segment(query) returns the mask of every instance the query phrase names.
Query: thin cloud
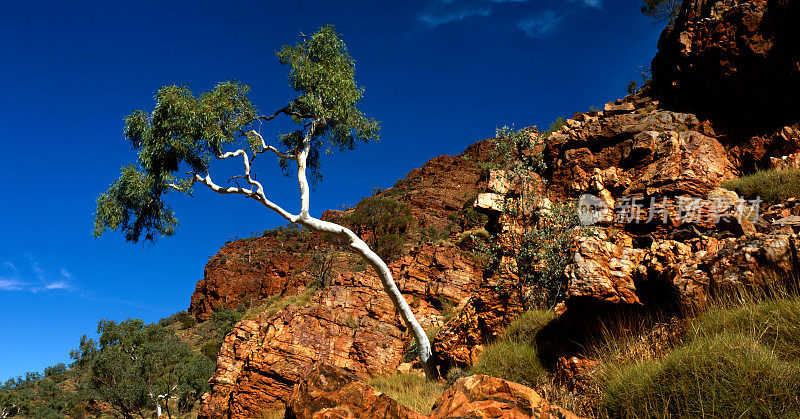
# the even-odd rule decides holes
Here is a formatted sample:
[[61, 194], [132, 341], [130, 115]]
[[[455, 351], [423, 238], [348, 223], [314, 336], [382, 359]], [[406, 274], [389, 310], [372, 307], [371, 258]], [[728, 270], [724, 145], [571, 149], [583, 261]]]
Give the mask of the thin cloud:
[[28, 254], [26, 254], [26, 256], [30, 262], [31, 268], [32, 269], [39, 280], [44, 280], [45, 278], [45, 272], [40, 266], [38, 262], [32, 255]]
[[72, 288], [71, 284], [70, 284], [66, 281], [55, 281], [44, 286], [45, 291], [46, 290], [68, 290]]
[[[74, 287], [71, 282], [73, 276], [64, 268], [60, 269], [60, 278], [55, 279], [45, 271], [34, 257], [29, 254], [24, 255], [28, 261], [28, 268], [24, 270], [28, 274], [22, 276], [14, 263], [6, 261], [0, 265], [0, 291], [8, 291], [38, 293], [40, 292], [62, 290], [73, 291]], [[35, 277], [35, 280], [26, 279], [31, 276]]]
[[564, 14], [559, 14], [553, 10], [547, 10], [539, 15], [532, 18], [520, 21], [517, 26], [521, 30], [531, 37], [537, 38], [547, 36], [556, 30], [564, 20]]
[[566, 0], [572, 3], [573, 3], [577, 2], [582, 4], [587, 7], [598, 9], [602, 9], [603, 4], [602, 0]]
[[488, 17], [491, 13], [491, 8], [468, 8], [454, 11], [432, 12], [424, 13], [418, 16], [418, 20], [430, 27], [434, 28], [444, 24], [460, 21], [473, 16], [480, 17]]
[[0, 277], [0, 291], [19, 291], [23, 289], [24, 284], [17, 280], [8, 278]]

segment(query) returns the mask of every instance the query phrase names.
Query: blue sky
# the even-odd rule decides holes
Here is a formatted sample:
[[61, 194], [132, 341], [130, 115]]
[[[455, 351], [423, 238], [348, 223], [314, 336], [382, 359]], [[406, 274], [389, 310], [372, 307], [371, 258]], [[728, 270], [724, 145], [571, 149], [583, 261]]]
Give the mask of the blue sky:
[[[235, 78], [252, 86], [252, 100], [264, 111], [276, 109], [291, 99], [285, 71], [273, 54], [281, 45], [295, 42], [300, 31], [310, 33], [326, 22], [337, 26], [357, 63], [357, 80], [367, 88], [362, 110], [383, 123], [382, 142], [326, 157], [322, 169], [325, 179], [311, 194], [311, 213], [318, 216], [325, 209], [355, 203], [375, 187], [389, 187], [410, 170], [439, 154], [458, 154], [473, 141], [492, 136], [497, 125], [546, 126], [554, 119], [623, 96], [628, 80], [639, 79], [639, 67], [649, 65], [661, 29], [639, 14], [639, 0], [494, 0], [233, 2], [169, 1], [33, 2], [5, 2], [0, 13], [0, 183], [4, 189], [0, 198], [0, 330], [6, 343], [0, 346], [0, 380], [67, 360], [82, 333], [94, 334], [98, 320], [137, 317], [151, 322], [185, 308], [207, 261], [229, 238], [246, 236], [283, 223], [279, 217], [239, 197], [224, 197], [199, 188], [192, 199], [180, 197], [171, 201], [181, 223], [176, 236], [148, 246], [126, 244], [118, 233], [93, 240], [91, 230], [95, 198], [118, 176], [120, 167], [136, 158], [121, 136], [122, 118], [135, 109], [152, 109], [154, 91], [164, 84], [185, 83], [197, 91], [209, 90], [216, 82]], [[298, 206], [296, 183], [284, 177], [266, 159], [259, 161], [259, 180], [272, 179], [272, 199], [294, 212]]]

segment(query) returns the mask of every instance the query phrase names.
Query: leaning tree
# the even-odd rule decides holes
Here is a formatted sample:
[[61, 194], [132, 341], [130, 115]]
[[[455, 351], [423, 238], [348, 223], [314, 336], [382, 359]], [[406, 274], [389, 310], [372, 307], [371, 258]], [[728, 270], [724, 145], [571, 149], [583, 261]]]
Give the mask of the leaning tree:
[[[169, 192], [188, 194], [197, 183], [221, 194], [236, 195], [255, 200], [292, 223], [297, 223], [311, 230], [332, 235], [362, 256], [376, 271], [388, 295], [417, 342], [419, 357], [428, 378], [433, 379], [437, 375], [428, 338], [396, 285], [386, 264], [363, 240], [344, 226], [312, 217], [309, 213], [309, 177], [313, 182], [321, 179], [319, 170], [321, 154], [334, 150], [352, 150], [358, 142], [378, 141], [380, 127], [378, 122], [365, 116], [358, 107], [364, 91], [354, 80], [354, 62], [338, 32], [329, 24], [310, 36], [301, 35], [301, 40], [292, 46], [286, 45], [277, 53], [280, 63], [290, 67], [288, 79], [297, 96], [272, 114], [259, 112], [248, 97], [249, 87], [236, 81], [222, 82], [204, 94], [196, 96], [185, 86], [172, 85], [157, 90], [155, 107], [151, 114], [138, 110], [125, 118], [124, 136], [138, 153], [137, 163], [122, 167], [120, 178], [97, 199], [94, 234], [97, 238], [107, 230], [121, 230], [128, 242], [151, 241], [174, 234], [177, 221], [173, 212], [164, 199]], [[299, 185], [300, 209], [295, 215], [268, 199], [268, 191], [255, 175], [253, 163], [260, 154], [272, 154], [286, 175], [295, 167]], [[219, 184], [210, 174], [211, 160], [242, 158], [243, 173], [228, 180], [228, 184]], [[287, 117], [297, 126], [269, 142], [260, 133], [260, 125], [279, 117]]]

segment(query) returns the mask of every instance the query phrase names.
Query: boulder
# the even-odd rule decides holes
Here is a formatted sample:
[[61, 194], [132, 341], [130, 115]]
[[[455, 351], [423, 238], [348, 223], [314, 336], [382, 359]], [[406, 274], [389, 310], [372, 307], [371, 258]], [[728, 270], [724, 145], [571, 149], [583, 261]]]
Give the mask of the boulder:
[[325, 364], [318, 364], [309, 371], [305, 373], [303, 379], [295, 385], [285, 414], [286, 418], [308, 419], [327, 418], [373, 418], [424, 419], [424, 416], [403, 405], [341, 369]]
[[430, 419], [447, 418], [536, 418], [540, 419], [553, 418], [573, 419], [578, 416], [557, 406], [551, 404], [532, 389], [522, 385], [486, 375], [474, 375], [458, 379], [436, 402], [430, 415]]

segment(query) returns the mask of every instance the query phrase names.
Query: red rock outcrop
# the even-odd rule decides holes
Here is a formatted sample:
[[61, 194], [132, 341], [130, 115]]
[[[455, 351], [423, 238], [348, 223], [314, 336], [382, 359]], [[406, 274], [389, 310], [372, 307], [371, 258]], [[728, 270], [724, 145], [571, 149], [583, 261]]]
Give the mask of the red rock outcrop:
[[[518, 185], [501, 170], [484, 175], [476, 162], [489, 159], [493, 141], [477, 142], [460, 156], [443, 156], [430, 161], [381, 194], [409, 204], [417, 227], [452, 233], [453, 216], [477, 196], [473, 205], [492, 216], [483, 234], [493, 233], [500, 250], [494, 277], [484, 278], [482, 269], [453, 244], [408, 246], [410, 253], [390, 265], [398, 285], [424, 326], [442, 326], [442, 306], [459, 303], [459, 312], [441, 329], [434, 342], [434, 351], [445, 366], [472, 366], [484, 345], [498, 337], [509, 323], [523, 311], [527, 291], [519, 283], [513, 255], [521, 232], [542, 222], [555, 203], [589, 194], [598, 197], [591, 205], [606, 209], [591, 232], [574, 238], [570, 263], [562, 276], [565, 316], [574, 325], [601, 310], [637, 313], [639, 309], [668, 312], [701, 309], [715, 293], [738, 287], [769, 287], [797, 271], [797, 233], [800, 228], [800, 205], [793, 201], [772, 206], [755, 220], [753, 208], [740, 206], [737, 194], [719, 188], [724, 181], [759, 167], [800, 167], [800, 50], [799, 3], [779, 0], [687, 0], [676, 25], [664, 31], [653, 67], [652, 89], [658, 100], [634, 95], [606, 104], [603, 111], [577, 113], [541, 144], [531, 143], [528, 154], [542, 152], [547, 168], [528, 185]], [[276, 314], [240, 323], [223, 344], [210, 394], [203, 399], [202, 417], [252, 417], [264, 409], [287, 405], [295, 385], [303, 382], [310, 366], [323, 361], [359, 378], [393, 371], [402, 360], [409, 345], [407, 333], [372, 271], [354, 272], [355, 265], [346, 265], [304, 307], [290, 306]], [[305, 255], [318, 244], [304, 242], [293, 252], [281, 253], [279, 243], [266, 238], [254, 242], [271, 248], [255, 270], [240, 262], [252, 244], [242, 241], [230, 244], [211, 260], [192, 300], [191, 312], [201, 320], [218, 307], [234, 307], [252, 296], [289, 295], [300, 291], [316, 276]], [[540, 399], [532, 390], [486, 376], [461, 380], [437, 404], [432, 417], [470, 416], [571, 417]], [[321, 381], [306, 384], [293, 409], [299, 415], [345, 416], [384, 413], [401, 415], [397, 407], [366, 386], [344, 384], [344, 378], [330, 388]], [[573, 377], [588, 374], [574, 344], [568, 351], [557, 342], [547, 348], [548, 366], [558, 364]], [[503, 211], [531, 192], [539, 196], [533, 206], [513, 215]], [[640, 211], [625, 213], [618, 209], [638, 204]], [[714, 202], [714, 207], [694, 208], [699, 201]], [[331, 210], [324, 217], [334, 220], [343, 213]], [[325, 402], [312, 406], [313, 393]], [[364, 400], [344, 400], [363, 392]], [[555, 324], [547, 333], [560, 334]]]
[[187, 311], [201, 321], [206, 320], [214, 310], [222, 308], [235, 308], [274, 295], [289, 295], [294, 294], [316, 278], [319, 268], [314, 260], [315, 252], [329, 251], [328, 246], [313, 236], [305, 234], [303, 238], [270, 236], [244, 239], [227, 242], [208, 262], [204, 271], [204, 277], [197, 284]]
[[545, 419], [552, 418], [577, 419], [578, 417], [570, 412], [551, 404], [532, 389], [522, 385], [497, 378], [484, 375], [475, 375], [458, 379], [436, 402], [429, 418], [530, 418]]
[[549, 418], [578, 419], [576, 415], [550, 403], [529, 387], [486, 375], [477, 375], [461, 378], [445, 391], [435, 403], [429, 416], [425, 416], [408, 408], [361, 381], [355, 376], [333, 366], [322, 364], [311, 369], [295, 387], [286, 414], [286, 418], [405, 418], [422, 419], [428, 417], [432, 419], [457, 418], [528, 418], [545, 419]]
[[422, 419], [426, 417], [400, 404], [392, 398], [369, 386], [355, 376], [344, 371], [326, 364], [319, 364], [307, 372], [299, 384], [295, 385], [285, 416], [287, 418], [307, 419], [326, 418], [375, 418]]
[[485, 343], [493, 341], [501, 336], [506, 327], [517, 317], [522, 314], [524, 305], [521, 299], [519, 289], [509, 287], [485, 286], [476, 291], [460, 308], [455, 317], [445, 324], [437, 334], [433, 342], [434, 352], [438, 357], [444, 370], [454, 367], [466, 368], [476, 363]]
[[[310, 366], [318, 362], [325, 362], [360, 377], [385, 374], [394, 371], [405, 356], [409, 343], [408, 334], [379, 280], [370, 269], [363, 272], [340, 272], [329, 285], [315, 294], [307, 305], [302, 307], [290, 306], [271, 316], [240, 322], [224, 342], [219, 354], [215, 375], [211, 378], [212, 391], [203, 401], [201, 416], [243, 418], [252, 417], [262, 410], [283, 407], [289, 400], [293, 386], [301, 380]], [[419, 246], [390, 266], [397, 283], [423, 327], [439, 326], [443, 323], [439, 310], [444, 300], [458, 303], [467, 298], [480, 283], [482, 275], [470, 259], [451, 244]]]

